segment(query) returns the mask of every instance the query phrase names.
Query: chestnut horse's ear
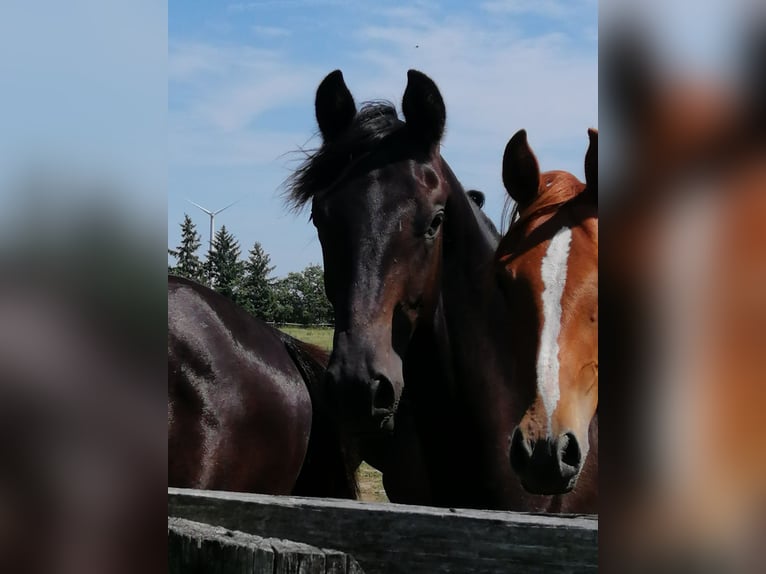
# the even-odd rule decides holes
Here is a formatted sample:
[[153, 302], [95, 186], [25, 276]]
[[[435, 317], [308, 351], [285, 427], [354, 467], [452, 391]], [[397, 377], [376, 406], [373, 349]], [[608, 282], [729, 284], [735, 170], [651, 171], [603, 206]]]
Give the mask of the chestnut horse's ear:
[[444, 102], [437, 86], [429, 77], [418, 71], [411, 69], [407, 72], [408, 82], [402, 99], [402, 109], [407, 124], [415, 135], [421, 138], [429, 147], [438, 144], [443, 135], [446, 121], [446, 110]]
[[479, 208], [483, 208], [485, 201], [485, 194], [478, 190], [468, 190], [466, 193], [469, 197]]
[[598, 130], [590, 128], [588, 129], [589, 145], [585, 157], [585, 167], [586, 189], [587, 193], [597, 202], [598, 194]]
[[540, 174], [538, 162], [528, 144], [526, 131], [521, 128], [509, 141], [504, 151], [502, 170], [503, 183], [509, 195], [521, 207], [526, 206], [534, 200], [538, 193], [540, 181]]
[[315, 101], [315, 109], [317, 121], [324, 140], [331, 143], [350, 126], [356, 114], [356, 106], [353, 98], [344, 81], [341, 70], [335, 70], [326, 76], [317, 89]]

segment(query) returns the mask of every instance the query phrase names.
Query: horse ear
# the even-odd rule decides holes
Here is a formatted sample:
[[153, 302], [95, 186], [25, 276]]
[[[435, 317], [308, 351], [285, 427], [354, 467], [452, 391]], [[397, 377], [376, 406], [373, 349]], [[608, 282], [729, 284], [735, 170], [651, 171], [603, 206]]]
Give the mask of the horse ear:
[[754, 133], [762, 134], [766, 132], [766, 21], [756, 18], [750, 23], [746, 33], [745, 44], [745, 72], [744, 76], [747, 102], [749, 109], [749, 124], [755, 129]]
[[520, 206], [524, 206], [530, 203], [537, 196], [540, 180], [540, 174], [538, 162], [528, 144], [526, 131], [522, 128], [510, 139], [505, 149], [503, 159], [502, 174], [504, 186], [511, 197]]
[[609, 105], [613, 107], [628, 129], [642, 128], [645, 120], [650, 114], [655, 101], [658, 78], [655, 60], [642, 33], [638, 30], [628, 28], [613, 31], [608, 38], [603, 77], [605, 84]]
[[317, 121], [324, 140], [329, 143], [334, 140], [350, 126], [356, 114], [356, 106], [353, 98], [344, 81], [341, 70], [335, 70], [326, 76], [317, 89], [315, 104], [315, 109]]
[[585, 168], [586, 190], [597, 203], [598, 191], [598, 129], [588, 129], [589, 145], [585, 158]]
[[437, 144], [442, 138], [446, 121], [446, 110], [444, 102], [436, 84], [426, 75], [418, 71], [411, 69], [407, 72], [408, 82], [402, 99], [402, 110], [408, 126], [430, 146]]
[[485, 195], [483, 192], [476, 190], [469, 190], [466, 192], [469, 197], [479, 208], [483, 208], [485, 201]]

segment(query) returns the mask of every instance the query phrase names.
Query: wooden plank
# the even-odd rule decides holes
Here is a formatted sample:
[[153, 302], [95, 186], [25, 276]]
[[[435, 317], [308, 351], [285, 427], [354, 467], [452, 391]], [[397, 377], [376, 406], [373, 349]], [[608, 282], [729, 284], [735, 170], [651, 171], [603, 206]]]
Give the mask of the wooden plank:
[[175, 518], [168, 518], [168, 547], [169, 574], [179, 574], [193, 572], [232, 574], [259, 572], [273, 572], [276, 555], [270, 543], [263, 538], [243, 533], [231, 532], [222, 527], [218, 527]]
[[[349, 558], [347, 554], [337, 551], [323, 549], [325, 556], [325, 570], [326, 574], [352, 574], [348, 567]], [[357, 571], [361, 573], [361, 569]]]
[[392, 504], [365, 503], [356, 501], [286, 497], [170, 488], [168, 514], [266, 537], [286, 538], [319, 547], [333, 548], [352, 555], [367, 574], [385, 573], [436, 572], [496, 573], [521, 572], [525, 574], [554, 572], [561, 573], [596, 572], [598, 565], [598, 519], [594, 516], [569, 516], [490, 511], [445, 509]]
[[354, 559], [341, 552], [319, 548], [303, 543], [273, 538], [267, 538], [230, 530], [223, 527], [172, 517], [168, 519], [168, 574], [188, 574], [198, 572], [208, 574], [248, 574], [264, 572], [270, 574], [364, 574]]
[[323, 552], [316, 548], [310, 546], [289, 541], [273, 540], [272, 545], [276, 554], [276, 563], [275, 574], [308, 574], [325, 573], [325, 558]]

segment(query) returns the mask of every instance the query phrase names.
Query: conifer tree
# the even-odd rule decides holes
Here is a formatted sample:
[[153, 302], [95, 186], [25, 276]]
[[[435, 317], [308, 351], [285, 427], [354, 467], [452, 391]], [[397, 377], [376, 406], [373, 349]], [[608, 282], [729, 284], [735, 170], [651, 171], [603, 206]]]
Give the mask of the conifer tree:
[[181, 225], [181, 244], [174, 250], [168, 249], [168, 253], [176, 259], [177, 264], [171, 268], [169, 268], [169, 272], [198, 281], [203, 280], [203, 265], [196, 253], [201, 245], [201, 237], [192, 221], [186, 213], [183, 222]]
[[239, 300], [238, 295], [244, 276], [244, 263], [239, 260], [240, 248], [237, 239], [222, 226], [215, 234], [212, 249], [207, 255], [206, 268], [211, 285], [216, 291], [235, 301]]
[[274, 321], [275, 296], [273, 288], [274, 280], [270, 276], [274, 269], [270, 264], [270, 257], [263, 249], [260, 242], [256, 242], [250, 251], [248, 260], [244, 263], [245, 275], [240, 296], [240, 302], [245, 309], [252, 314], [266, 321]]

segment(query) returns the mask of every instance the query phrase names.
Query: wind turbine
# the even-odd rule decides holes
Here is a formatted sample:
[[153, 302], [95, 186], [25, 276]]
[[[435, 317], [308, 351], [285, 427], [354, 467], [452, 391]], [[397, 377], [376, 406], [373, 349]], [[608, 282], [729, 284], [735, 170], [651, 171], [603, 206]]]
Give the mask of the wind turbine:
[[210, 224], [209, 247], [210, 251], [212, 252], [212, 241], [214, 230], [214, 219], [216, 215], [222, 212], [237, 203], [243, 199], [243, 197], [216, 211], [211, 211], [192, 201], [188, 199], [185, 200], [197, 207], [210, 216]]

